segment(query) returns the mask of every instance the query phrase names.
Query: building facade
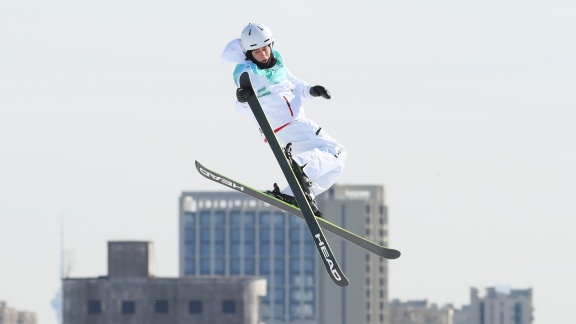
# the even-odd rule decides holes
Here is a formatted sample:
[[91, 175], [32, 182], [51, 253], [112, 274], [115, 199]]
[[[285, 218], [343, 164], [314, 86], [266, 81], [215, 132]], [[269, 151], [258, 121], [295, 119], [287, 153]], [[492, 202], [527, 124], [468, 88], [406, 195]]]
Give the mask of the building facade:
[[0, 300], [0, 324], [37, 324], [36, 314], [32, 312], [24, 311], [20, 311], [8, 306], [6, 302]]
[[426, 300], [419, 300], [402, 302], [398, 300], [394, 300], [390, 303], [391, 319], [390, 324], [454, 324], [453, 319], [453, 310], [451, 306], [440, 307], [435, 304], [431, 304]]
[[212, 323], [235, 324], [239, 323], [254, 324], [260, 323], [259, 312], [259, 298], [266, 292], [266, 280], [261, 278], [247, 277], [226, 278], [216, 276], [208, 278], [189, 277], [179, 278], [158, 278], [154, 276], [151, 266], [152, 246], [151, 242], [109, 242], [108, 251], [108, 276], [93, 278], [63, 278], [63, 324], [83, 323], [88, 324], [169, 324], [188, 323], [207, 324]]
[[[237, 192], [183, 192], [180, 198], [180, 275], [185, 276], [193, 275], [202, 276], [218, 275], [233, 276], [262, 276], [268, 279], [268, 291], [262, 302], [262, 321], [268, 324], [293, 323], [306, 324], [329, 323], [388, 323], [387, 262], [326, 231], [331, 248], [347, 276], [351, 279], [351, 284], [345, 288], [337, 287], [326, 274], [305, 221], [260, 201]], [[382, 186], [335, 186], [316, 200], [327, 219], [383, 245], [388, 242], [387, 215]]]
[[261, 303], [262, 321], [266, 323], [298, 323], [309, 324], [316, 323], [317, 305], [317, 268], [315, 257], [316, 252], [314, 243], [307, 231], [305, 222], [266, 204], [236, 192], [188, 192], [181, 196], [180, 251], [180, 276], [207, 276], [220, 275], [233, 277], [242, 276], [262, 276], [268, 279], [268, 290]]
[[471, 287], [470, 294], [470, 301], [469, 314], [470, 324], [533, 324], [532, 289], [507, 289], [490, 287], [485, 290], [484, 294], [480, 294], [478, 289]]
[[[327, 275], [320, 276], [320, 287], [321, 297], [319, 301], [320, 305], [319, 323], [335, 323], [342, 324], [355, 323], [378, 324], [388, 324], [390, 315], [388, 301], [388, 261], [372, 254], [326, 231], [333, 252], [342, 265], [342, 269], [351, 282], [348, 287], [342, 288], [335, 285]], [[317, 198], [319, 206], [328, 219], [352, 232], [385, 246], [389, 246], [388, 233], [388, 210], [385, 200], [384, 186], [378, 185], [335, 185]]]
[[470, 322], [470, 305], [463, 305], [460, 309], [456, 308], [453, 307], [453, 324], [469, 324]]

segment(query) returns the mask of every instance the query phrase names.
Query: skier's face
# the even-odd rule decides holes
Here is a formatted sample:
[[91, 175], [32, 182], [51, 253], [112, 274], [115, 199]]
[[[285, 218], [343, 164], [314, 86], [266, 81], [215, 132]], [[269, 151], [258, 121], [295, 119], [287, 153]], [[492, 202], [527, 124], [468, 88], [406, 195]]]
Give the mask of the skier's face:
[[265, 46], [263, 47], [252, 51], [252, 53], [253, 57], [258, 61], [262, 63], [267, 63], [270, 58], [271, 50], [270, 46]]

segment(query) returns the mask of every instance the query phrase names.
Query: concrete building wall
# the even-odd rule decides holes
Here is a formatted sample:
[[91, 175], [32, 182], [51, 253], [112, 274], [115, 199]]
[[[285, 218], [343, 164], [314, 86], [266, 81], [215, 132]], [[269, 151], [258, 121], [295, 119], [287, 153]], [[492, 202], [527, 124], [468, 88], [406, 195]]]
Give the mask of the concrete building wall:
[[143, 277], [145, 278], [154, 275], [152, 266], [154, 261], [153, 246], [152, 242], [137, 242], [126, 241], [122, 242], [108, 242], [108, 273], [110, 277]]
[[266, 280], [254, 277], [238, 277], [232, 278], [212, 277], [156, 278], [150, 275], [151, 242], [109, 242], [109, 268], [112, 272], [109, 276], [94, 278], [63, 278], [63, 324], [172, 324], [187, 323], [206, 324], [210, 323], [233, 324], [256, 324], [260, 323], [259, 298], [266, 294]]
[[[91, 279], [64, 279], [63, 287], [64, 301], [63, 310], [64, 324], [84, 323], [89, 324], [144, 324], [161, 323], [166, 324], [189, 323], [206, 324], [211, 323], [234, 324], [238, 323], [259, 324], [258, 297], [266, 293], [266, 280], [249, 278], [177, 278], [167, 279], [145, 278], [93, 278]], [[234, 302], [234, 313], [226, 313], [223, 308], [224, 302]], [[133, 303], [133, 314], [126, 314], [123, 310], [124, 303]], [[198, 313], [190, 311], [191, 303], [201, 303], [201, 311]], [[94, 309], [95, 305], [89, 303], [100, 303], [99, 310]]]

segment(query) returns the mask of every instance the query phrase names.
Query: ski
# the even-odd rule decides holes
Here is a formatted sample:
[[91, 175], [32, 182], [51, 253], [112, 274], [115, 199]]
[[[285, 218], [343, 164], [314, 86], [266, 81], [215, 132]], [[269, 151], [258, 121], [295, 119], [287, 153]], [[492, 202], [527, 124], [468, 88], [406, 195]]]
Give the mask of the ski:
[[[210, 180], [269, 204], [291, 214], [304, 219], [303, 215], [299, 208], [276, 198], [242, 183], [222, 175], [203, 166], [199, 161], [195, 162], [197, 170], [201, 175]], [[376, 255], [376, 256], [387, 259], [397, 259], [401, 255], [400, 251], [384, 247], [345, 229], [323, 218], [317, 218], [319, 225], [323, 228], [345, 240], [356, 245], [361, 248]]]
[[245, 88], [252, 88], [253, 94], [246, 99], [257, 121], [263, 134], [267, 140], [282, 171], [288, 183], [301, 210], [310, 232], [313, 237], [326, 269], [334, 283], [342, 287], [347, 286], [349, 282], [336, 260], [309, 204], [296, 176], [293, 171], [289, 161], [286, 157], [282, 147], [278, 141], [272, 128], [255, 93], [258, 93], [253, 88], [248, 72], [243, 72], [240, 77], [239, 82], [240, 87]]

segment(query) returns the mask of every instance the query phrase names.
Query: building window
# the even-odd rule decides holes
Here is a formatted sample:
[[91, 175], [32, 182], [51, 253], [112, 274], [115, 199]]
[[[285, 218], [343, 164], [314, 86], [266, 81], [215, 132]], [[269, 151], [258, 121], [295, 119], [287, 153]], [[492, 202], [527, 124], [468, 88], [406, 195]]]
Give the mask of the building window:
[[155, 313], [158, 314], [167, 314], [169, 310], [169, 305], [167, 300], [157, 300], [154, 302], [155, 306]]
[[313, 273], [314, 271], [315, 260], [311, 258], [305, 258], [304, 261], [304, 271], [308, 273]]
[[233, 275], [238, 275], [242, 272], [239, 271], [241, 270], [240, 265], [241, 265], [240, 260], [239, 258], [232, 258], [230, 261], [230, 274]]
[[274, 272], [275, 273], [278, 275], [280, 274], [284, 274], [286, 268], [285, 261], [284, 259], [280, 258], [275, 258], [273, 262]]
[[259, 274], [262, 275], [266, 275], [270, 274], [270, 259], [266, 258], [261, 258], [260, 261], [260, 270]]
[[244, 261], [244, 274], [247, 275], [255, 275], [255, 259], [251, 258], [246, 258]]
[[101, 301], [99, 300], [89, 300], [87, 306], [87, 310], [88, 314], [101, 314], [102, 311], [101, 306]]
[[[200, 214], [200, 224], [203, 226], [209, 227], [211, 222], [210, 222], [212, 217], [209, 211], [202, 211]], [[208, 208], [210, 207], [208, 206], [207, 206]]]
[[236, 210], [234, 210], [230, 212], [230, 225], [235, 226], [240, 226], [241, 224], [241, 216], [242, 218], [240, 211]]
[[193, 301], [189, 301], [189, 314], [201, 314], [202, 312], [202, 301], [196, 300], [191, 300]]
[[232, 300], [226, 300], [222, 302], [222, 312], [225, 314], [232, 314], [236, 313], [236, 302]]
[[224, 275], [225, 273], [225, 263], [224, 259], [220, 258], [218, 258], [214, 260], [214, 274], [217, 275]]
[[290, 242], [290, 255], [299, 255], [300, 253], [300, 242]]
[[[225, 226], [225, 211], [216, 211], [214, 214], [214, 224], [217, 226]], [[221, 203], [221, 207], [224, 207], [225, 207], [225, 205], [223, 206], [222, 201]], [[224, 203], [225, 204], [225, 201]]]
[[307, 238], [304, 242], [304, 255], [307, 256], [314, 256], [316, 252], [315, 244], [311, 237], [310, 238], [310, 239]]
[[195, 259], [190, 258], [186, 258], [185, 263], [185, 275], [194, 275], [196, 271], [196, 266]]
[[122, 314], [125, 314], [130, 315], [135, 314], [135, 302], [133, 301], [123, 301], [122, 304]]
[[255, 224], [255, 213], [253, 212], [245, 212], [243, 216], [244, 225], [250, 226], [254, 226]]
[[211, 262], [210, 258], [209, 258], [205, 257], [207, 258], [202, 258], [200, 261], [200, 274], [203, 275], [210, 275], [211, 273]]

